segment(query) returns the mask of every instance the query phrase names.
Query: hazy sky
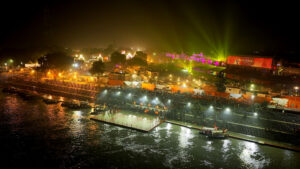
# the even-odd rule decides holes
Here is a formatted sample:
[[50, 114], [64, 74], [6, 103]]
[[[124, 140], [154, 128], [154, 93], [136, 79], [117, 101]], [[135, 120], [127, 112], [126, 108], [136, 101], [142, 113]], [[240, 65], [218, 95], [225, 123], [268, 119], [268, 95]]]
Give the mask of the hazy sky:
[[296, 3], [285, 1], [278, 2], [274, 1], [270, 1], [262, 3], [261, 1], [216, 1], [212, 0], [202, 1], [198, 0], [194, 1], [185, 0], [179, 1], [172, 0], [168, 1], [139, 0], [133, 1], [128, 0], [118, 1], [100, 1], [66, 1], [32, 2], [28, 1], [20, 2], [14, 1], [1, 6], [1, 46], [11, 47], [15, 46], [48, 45], [60, 45], [66, 47], [76, 48], [89, 47], [104, 47], [111, 43], [114, 43], [119, 46], [129, 46], [151, 48], [159, 48], [167, 50], [185, 51], [212, 50], [220, 50], [224, 49], [233, 52], [263, 50], [272, 52], [285, 51], [292, 51], [298, 48], [296, 43], [299, 37], [298, 15]]

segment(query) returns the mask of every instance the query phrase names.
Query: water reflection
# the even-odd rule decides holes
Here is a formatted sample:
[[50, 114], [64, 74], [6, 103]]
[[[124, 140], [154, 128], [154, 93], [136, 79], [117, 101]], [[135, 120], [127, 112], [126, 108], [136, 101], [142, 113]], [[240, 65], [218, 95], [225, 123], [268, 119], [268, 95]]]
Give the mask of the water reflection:
[[231, 144], [231, 141], [228, 139], [224, 139], [226, 140], [223, 140], [222, 152], [226, 153], [230, 148]]
[[270, 160], [265, 157], [264, 155], [259, 152], [259, 148], [257, 144], [250, 142], [241, 142], [240, 145], [242, 149], [242, 151], [240, 155], [239, 156], [240, 158], [244, 163], [246, 167], [255, 168], [262, 168], [268, 165], [270, 161]]
[[185, 127], [181, 127], [181, 129], [179, 137], [179, 146], [183, 148], [188, 148], [186, 147], [192, 144], [192, 142], [190, 142], [190, 139], [194, 137], [194, 135], [191, 131], [191, 129]]
[[[227, 139], [223, 140], [210, 140], [202, 135], [196, 134], [198, 131], [166, 123], [161, 125], [148, 133], [143, 133], [131, 130], [89, 120], [89, 114], [86, 110], [78, 111], [62, 108], [59, 104], [47, 105], [41, 101], [27, 101], [15, 96], [10, 95], [3, 98], [0, 94], [0, 131], [1, 141], [0, 148], [5, 154], [3, 161], [14, 161], [21, 166], [26, 166], [28, 169], [27, 163], [33, 164], [37, 161], [42, 161], [38, 168], [60, 168], [59, 166], [63, 166], [62, 168], [94, 168], [98, 167], [107, 168], [139, 168], [143, 165], [152, 168], [265, 168], [300, 168], [300, 164], [298, 160], [300, 157], [300, 153], [260, 145], [253, 143], [240, 140]], [[147, 122], [148, 116], [147, 119], [140, 119], [141, 122]], [[19, 159], [24, 159], [22, 164]], [[12, 166], [11, 168], [21, 168]]]
[[212, 146], [212, 141], [208, 140], [207, 142], [206, 140], [206, 145], [202, 147], [207, 151], [210, 152], [216, 149]]
[[171, 134], [172, 125], [169, 123], [166, 124], [166, 129], [167, 133], [166, 131], [167, 137], [168, 138], [169, 138]]
[[72, 134], [75, 136], [77, 136], [81, 134], [82, 134], [83, 126], [83, 124], [81, 122], [82, 115], [82, 111], [78, 110], [80, 111], [73, 111], [72, 117], [72, 121], [70, 125]]

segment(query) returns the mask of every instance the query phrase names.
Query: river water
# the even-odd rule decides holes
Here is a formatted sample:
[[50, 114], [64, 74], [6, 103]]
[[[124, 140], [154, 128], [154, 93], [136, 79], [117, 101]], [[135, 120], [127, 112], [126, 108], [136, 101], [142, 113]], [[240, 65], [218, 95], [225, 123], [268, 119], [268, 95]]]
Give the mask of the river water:
[[0, 138], [1, 168], [181, 168], [226, 168], [230, 169], [237, 168], [266, 168], [295, 169], [300, 168], [300, 153], [256, 144], [250, 142], [233, 139], [217, 140], [209, 140], [204, 135], [199, 135], [197, 131], [174, 125], [164, 123], [149, 133], [144, 133], [109, 125], [89, 120], [89, 110], [81, 111], [76, 111], [64, 108], [59, 105], [46, 105], [40, 100], [25, 101], [17, 96], [4, 94], [0, 92]]

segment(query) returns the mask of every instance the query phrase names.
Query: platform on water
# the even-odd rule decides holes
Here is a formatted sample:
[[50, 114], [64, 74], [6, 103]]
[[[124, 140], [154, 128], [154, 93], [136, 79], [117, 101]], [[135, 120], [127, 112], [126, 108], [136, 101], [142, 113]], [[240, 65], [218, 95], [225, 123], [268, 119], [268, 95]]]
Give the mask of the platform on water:
[[152, 130], [159, 125], [165, 121], [160, 120], [159, 117], [155, 117], [150, 115], [121, 110], [122, 111], [109, 111], [109, 110], [100, 114], [91, 116], [90, 119], [93, 120], [113, 125], [117, 126], [131, 129], [143, 132], [148, 132]]

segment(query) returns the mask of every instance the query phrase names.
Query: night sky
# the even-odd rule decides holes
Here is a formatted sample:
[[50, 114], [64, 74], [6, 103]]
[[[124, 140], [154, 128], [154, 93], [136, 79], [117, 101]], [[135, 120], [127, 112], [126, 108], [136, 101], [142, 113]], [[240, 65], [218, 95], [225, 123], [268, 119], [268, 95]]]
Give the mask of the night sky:
[[96, 47], [104, 47], [113, 43], [118, 46], [131, 47], [137, 47], [149, 49], [162, 49], [168, 51], [186, 51], [190, 52], [205, 51], [225, 51], [229, 53], [244, 53], [256, 51], [261, 51], [266, 53], [275, 54], [282, 52], [291, 53], [298, 51], [297, 43], [299, 36], [298, 15], [296, 2], [288, 1], [270, 1], [262, 3], [261, 1], [200, 1], [145, 1], [141, 0], [133, 1], [102, 1], [63, 1], [39, 2], [29, 1], [21, 2], [15, 1], [1, 5], [1, 38], [0, 43], [1, 47], [20, 47], [46, 45], [55, 45], [73, 48]]

